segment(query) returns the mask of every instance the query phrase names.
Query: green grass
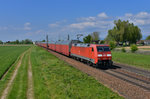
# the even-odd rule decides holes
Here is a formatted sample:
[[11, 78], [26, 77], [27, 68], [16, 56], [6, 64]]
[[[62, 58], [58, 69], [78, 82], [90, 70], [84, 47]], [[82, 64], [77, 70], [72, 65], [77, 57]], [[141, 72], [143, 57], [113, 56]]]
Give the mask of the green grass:
[[96, 80], [92, 77], [74, 68], [63, 61], [60, 60], [48, 52], [38, 47], [34, 47], [34, 48], [31, 53], [31, 60], [33, 75], [34, 83], [34, 87], [35, 99], [79, 99], [123, 99], [119, 95], [113, 92], [108, 88], [101, 84]]
[[150, 48], [138, 48], [141, 50], [150, 50]]
[[118, 52], [112, 51], [113, 62], [114, 61], [120, 63], [122, 63], [134, 66], [139, 67], [141, 68], [150, 70], [150, 55], [145, 55], [132, 53], [128, 53]]
[[29, 55], [29, 51], [23, 58], [22, 63], [18, 71], [18, 73], [13, 83], [12, 88], [9, 93], [8, 98], [9, 99], [27, 99], [27, 95], [26, 92], [27, 94], [28, 82], [28, 65]]
[[1, 96], [3, 91], [11, 77], [16, 66], [18, 61], [19, 61], [20, 57], [18, 57], [18, 58], [15, 62], [14, 64], [7, 73], [5, 77], [4, 78], [0, 80], [0, 98]]
[[3, 91], [6, 87], [13, 74], [16, 67], [20, 59], [21, 54], [16, 60], [12, 67], [11, 67], [3, 79], [0, 80], [0, 98], [1, 96]]
[[14, 63], [19, 55], [29, 48], [29, 46], [0, 46], [0, 77], [4, 74], [7, 69]]

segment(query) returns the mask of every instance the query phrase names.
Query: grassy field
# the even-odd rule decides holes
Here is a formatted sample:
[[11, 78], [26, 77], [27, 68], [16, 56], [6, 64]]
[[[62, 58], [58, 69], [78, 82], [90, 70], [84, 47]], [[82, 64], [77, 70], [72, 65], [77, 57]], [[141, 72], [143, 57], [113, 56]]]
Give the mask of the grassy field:
[[74, 68], [63, 61], [60, 60], [48, 52], [38, 47], [34, 47], [34, 50], [33, 48], [31, 54], [32, 72], [33, 70], [34, 87], [35, 99], [69, 99], [67, 98], [76, 99], [121, 99], [123, 98], [119, 96], [115, 93], [101, 84], [92, 77], [91, 77], [84, 73]]
[[[29, 87], [28, 82], [28, 72], [29, 60], [29, 56], [31, 56], [31, 61], [33, 77], [33, 83], [34, 81], [33, 87], [35, 99], [77, 99], [106, 99], [123, 99], [123, 98], [119, 96], [119, 95], [112, 91], [108, 88], [101, 84], [96, 80], [92, 77], [74, 68], [63, 61], [60, 60], [48, 52], [39, 47], [33, 46], [30, 50], [25, 53], [23, 59], [22, 57], [22, 62], [19, 68], [16, 76], [8, 92], [7, 97], [9, 99], [26, 99], [28, 98], [27, 93]], [[10, 69], [4, 78], [0, 80], [0, 97], [3, 96], [3, 91], [6, 87], [16, 67], [17, 63], [21, 58], [18, 57], [14, 64]]]
[[29, 48], [29, 46], [0, 46], [0, 77], [4, 74], [7, 69], [14, 63], [19, 55]]
[[139, 48], [142, 50], [150, 50], [150, 48]]
[[126, 64], [131, 65], [145, 69], [146, 69], [150, 70], [150, 55], [145, 55], [132, 53], [128, 53], [118, 52], [112, 51], [113, 62], [114, 61], [119, 63], [123, 63]]

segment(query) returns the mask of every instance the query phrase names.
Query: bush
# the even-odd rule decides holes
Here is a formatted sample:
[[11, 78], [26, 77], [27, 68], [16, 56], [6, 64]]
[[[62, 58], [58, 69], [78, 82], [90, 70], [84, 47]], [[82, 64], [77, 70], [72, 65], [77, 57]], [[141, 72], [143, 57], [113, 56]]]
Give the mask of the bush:
[[112, 50], [116, 47], [116, 46], [115, 42], [111, 41], [109, 43], [111, 51]]
[[122, 52], [126, 52], [126, 51], [124, 47], [120, 50], [122, 50]]
[[134, 52], [138, 50], [137, 46], [135, 44], [131, 45], [130, 49], [131, 47], [131, 52]]

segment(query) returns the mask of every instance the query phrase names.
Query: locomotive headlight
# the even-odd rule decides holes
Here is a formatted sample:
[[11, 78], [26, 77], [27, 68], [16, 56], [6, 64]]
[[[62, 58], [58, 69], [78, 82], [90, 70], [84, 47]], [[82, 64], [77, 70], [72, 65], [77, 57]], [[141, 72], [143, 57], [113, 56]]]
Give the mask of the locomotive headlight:
[[107, 54], [107, 56], [111, 56], [111, 54]]
[[102, 57], [102, 54], [98, 54], [99, 57]]

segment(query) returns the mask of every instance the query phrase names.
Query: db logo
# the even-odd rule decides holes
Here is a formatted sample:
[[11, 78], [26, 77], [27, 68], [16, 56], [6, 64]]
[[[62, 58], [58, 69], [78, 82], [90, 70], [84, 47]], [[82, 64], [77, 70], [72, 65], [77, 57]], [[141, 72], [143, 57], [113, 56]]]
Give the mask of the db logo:
[[105, 56], [106, 56], [106, 54], [102, 55]]

